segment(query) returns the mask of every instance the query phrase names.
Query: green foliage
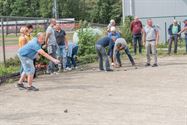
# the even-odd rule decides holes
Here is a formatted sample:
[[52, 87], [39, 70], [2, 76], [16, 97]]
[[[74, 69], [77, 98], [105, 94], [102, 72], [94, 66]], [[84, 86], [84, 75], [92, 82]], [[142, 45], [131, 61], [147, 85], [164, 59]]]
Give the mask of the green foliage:
[[11, 8], [12, 12], [11, 11], [10, 15], [15, 16], [23, 16], [23, 15], [27, 17], [31, 17], [32, 15], [32, 17], [37, 16], [37, 17], [41, 15], [39, 15], [38, 5], [39, 7], [39, 2], [35, 0], [12, 0], [12, 3], [10, 7], [8, 8]]
[[132, 43], [132, 34], [130, 28], [130, 24], [133, 19], [133, 17], [131, 16], [129, 16], [125, 18], [125, 21], [124, 26], [123, 24], [120, 28], [121, 34], [122, 32], [122, 37], [125, 38], [128, 43]]
[[7, 59], [6, 62], [6, 67], [17, 66], [21, 65], [20, 64], [19, 58], [16, 56], [17, 57]]
[[[107, 24], [108, 23], [110, 19], [115, 19], [118, 24], [121, 20], [122, 13], [121, 4], [122, 6], [121, 0], [57, 0], [57, 9], [59, 18], [74, 18], [77, 20], [88, 20], [89, 22], [93, 21], [95, 23], [103, 23]], [[39, 17], [52, 18], [53, 16], [52, 7], [53, 9], [53, 0], [0, 0], [0, 16], [13, 16], [34, 17]]]
[[86, 64], [95, 62], [97, 58], [97, 54], [90, 54], [88, 55], [82, 56], [78, 58], [77, 63], [82, 64]]
[[12, 66], [6, 67], [2, 65], [0, 65], [0, 76], [3, 76], [9, 74], [14, 73], [19, 71], [19, 66]]
[[39, 9], [38, 7], [41, 16], [43, 17], [50, 18], [52, 17], [52, 0], [39, 0]]
[[94, 36], [87, 28], [84, 32], [83, 29], [80, 29], [78, 33], [79, 39], [79, 49], [78, 54], [79, 56], [83, 56], [91, 54], [95, 54], [95, 48], [96, 36]]
[[32, 34], [35, 38], [39, 32], [45, 32], [44, 28], [43, 28], [38, 25], [37, 24], [36, 29], [35, 27], [32, 33]]
[[92, 17], [91, 17], [93, 22], [97, 23], [101, 23], [106, 24], [111, 20], [109, 19], [115, 19], [118, 24], [121, 20], [122, 11], [121, 10], [121, 0], [97, 0], [95, 9], [94, 9], [92, 13]]

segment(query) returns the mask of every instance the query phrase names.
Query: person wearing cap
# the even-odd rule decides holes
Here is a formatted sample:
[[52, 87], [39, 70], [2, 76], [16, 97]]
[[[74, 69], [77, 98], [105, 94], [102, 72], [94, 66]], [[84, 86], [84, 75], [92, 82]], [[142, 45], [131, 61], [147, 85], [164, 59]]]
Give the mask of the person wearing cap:
[[[105, 48], [109, 46], [109, 48], [110, 48], [113, 41], [114, 40], [107, 36], [105, 37], [104, 37], [100, 39], [97, 41], [95, 47], [96, 45], [96, 51], [98, 55], [99, 59], [99, 67], [100, 71], [107, 71], [105, 72], [110, 71], [114, 71], [111, 69], [110, 68], [109, 60], [107, 55], [106, 50]], [[103, 67], [103, 60], [104, 58], [105, 63]]]
[[113, 38], [113, 42], [112, 42], [110, 47], [108, 48], [110, 48], [108, 52], [109, 57], [110, 55], [111, 61], [111, 65], [114, 66], [113, 55], [113, 51], [115, 43], [115, 40], [121, 37], [120, 33], [115, 30], [117, 29], [113, 26], [111, 27], [111, 31], [112, 32], [108, 33], [108, 38], [109, 36], [112, 40]]
[[[33, 77], [35, 71], [35, 67], [34, 66], [33, 61], [38, 53], [42, 55], [51, 61], [52, 61], [56, 64], [60, 63], [60, 61], [54, 58], [48, 54], [42, 49], [41, 50], [41, 46], [44, 42], [45, 38], [45, 34], [43, 33], [38, 33], [37, 38], [34, 38], [26, 44], [26, 45], [19, 49], [17, 54], [21, 62], [22, 68], [23, 66], [23, 71], [19, 80], [17, 84], [17, 86], [21, 91], [21, 89], [25, 89], [33, 91], [37, 91], [40, 90], [32, 85]], [[24, 80], [27, 75], [27, 77], [28, 87], [25, 87], [23, 83], [23, 79]]]
[[178, 41], [178, 36], [179, 38], [178, 32], [182, 31], [181, 30], [181, 26], [178, 24], [177, 20], [173, 20], [173, 23], [169, 26], [168, 31], [168, 32], [170, 36], [169, 40], [168, 53], [170, 56], [172, 45], [172, 41], [174, 41], [174, 53], [176, 54], [177, 53]]
[[185, 40], [186, 52], [187, 55], [187, 19], [186, 19], [182, 22], [184, 22], [184, 28], [178, 33], [179, 35], [184, 32], [185, 36]]
[[136, 15], [134, 19], [131, 23], [130, 26], [131, 33], [132, 31], [133, 39], [134, 52], [135, 56], [137, 52], [137, 42], [139, 47], [139, 52], [141, 55], [142, 51], [142, 30], [143, 28], [142, 23]]
[[111, 32], [111, 27], [114, 26], [115, 28], [116, 24], [114, 19], [111, 19], [110, 22], [107, 27], [107, 31], [110, 32]]
[[128, 47], [127, 44], [126, 40], [123, 38], [118, 38], [115, 42], [114, 51], [114, 53], [113, 58], [115, 59], [113, 59], [115, 63], [116, 68], [117, 67], [121, 67], [122, 66], [120, 56], [120, 51], [123, 50], [124, 50], [128, 57], [133, 67], [134, 65], [136, 68], [134, 60], [131, 55]]

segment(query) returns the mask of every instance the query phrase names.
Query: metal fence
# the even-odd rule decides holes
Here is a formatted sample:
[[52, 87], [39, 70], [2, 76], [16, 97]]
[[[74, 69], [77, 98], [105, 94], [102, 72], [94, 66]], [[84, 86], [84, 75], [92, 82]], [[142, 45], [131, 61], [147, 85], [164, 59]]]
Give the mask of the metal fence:
[[[16, 55], [18, 48], [18, 40], [20, 27], [25, 25], [28, 24], [32, 24], [34, 28], [35, 32], [36, 30], [40, 30], [45, 31], [49, 24], [49, 20], [48, 18], [44, 18], [26, 17], [12, 17], [0, 16], [1, 21], [0, 28], [0, 63], [2, 63], [6, 64], [6, 60], [10, 58], [14, 58]], [[78, 26], [74, 19], [75, 18], [67, 18], [63, 19], [58, 19], [57, 22], [58, 22], [62, 25], [61, 26], [65, 31], [70, 32], [77, 28]]]
[[[174, 19], [176, 19], [181, 26], [182, 28], [184, 25], [183, 23], [184, 19], [187, 19], [187, 15], [181, 15], [179, 16], [168, 16], [152, 17], [141, 17], [140, 20], [142, 21], [143, 25], [146, 25], [146, 20], [150, 18], [153, 20], [154, 25], [157, 25], [159, 27], [160, 35], [160, 41], [165, 43], [167, 42], [169, 37], [168, 34], [168, 29], [170, 24], [172, 24]], [[182, 37], [184, 37], [183, 34]]]

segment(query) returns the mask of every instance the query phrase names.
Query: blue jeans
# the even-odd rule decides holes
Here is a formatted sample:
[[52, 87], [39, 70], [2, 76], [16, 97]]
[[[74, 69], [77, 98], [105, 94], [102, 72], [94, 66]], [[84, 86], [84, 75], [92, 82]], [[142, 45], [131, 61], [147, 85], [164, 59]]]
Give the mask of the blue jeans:
[[134, 50], [134, 54], [138, 53], [137, 52], [137, 42], [139, 46], [139, 52], [141, 55], [142, 51], [142, 35], [140, 34], [138, 35], [133, 35], [133, 42]]
[[78, 46], [77, 46], [73, 48], [72, 51], [72, 56], [70, 57], [68, 57], [67, 62], [67, 67], [71, 68], [72, 64], [75, 68], [77, 66], [76, 62], [75, 57], [77, 54], [78, 50]]
[[[55, 45], [49, 45], [47, 49], [48, 49], [48, 54], [54, 58], [56, 58], [56, 56], [57, 46]], [[49, 63], [47, 67], [47, 72], [49, 73], [53, 73], [55, 70], [55, 64], [51, 61], [49, 61]]]
[[66, 67], [67, 59], [67, 53], [65, 45], [60, 46], [59, 44], [58, 50], [58, 54], [60, 58], [61, 64], [65, 70]]
[[[124, 50], [128, 57], [132, 65], [135, 65], [134, 59], [132, 57], [128, 48], [129, 47], [125, 47]], [[120, 52], [116, 50], [115, 52], [116, 60], [117, 61], [119, 65], [121, 65]]]
[[[109, 60], [106, 52], [105, 48], [100, 45], [96, 45], [96, 51], [98, 55], [99, 59], [99, 69], [102, 70], [109, 70], [110, 68]], [[103, 65], [103, 58], [105, 62], [104, 68]]]

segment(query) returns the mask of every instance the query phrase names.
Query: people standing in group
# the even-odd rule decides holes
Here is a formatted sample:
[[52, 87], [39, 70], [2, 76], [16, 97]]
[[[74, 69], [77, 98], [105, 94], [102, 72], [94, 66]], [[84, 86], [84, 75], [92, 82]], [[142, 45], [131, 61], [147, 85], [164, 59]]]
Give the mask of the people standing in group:
[[185, 40], [186, 52], [187, 55], [187, 19], [186, 19], [182, 22], [184, 22], [184, 28], [177, 34], [179, 35], [184, 32], [185, 36]]
[[[114, 39], [112, 39], [107, 36], [105, 37], [104, 37], [100, 39], [96, 42], [96, 51], [98, 55], [99, 59], [99, 70], [102, 71], [107, 71], [105, 72], [109, 71], [113, 71], [110, 67], [110, 65], [109, 60], [107, 55], [106, 50], [105, 48], [109, 46], [110, 48], [111, 46], [111, 45]], [[104, 67], [103, 64], [103, 59], [105, 63], [104, 62]]]
[[133, 41], [134, 53], [136, 56], [137, 52], [137, 44], [138, 42], [139, 50], [139, 54], [142, 54], [142, 31], [143, 27], [142, 23], [136, 15], [133, 21], [132, 21], [130, 25], [130, 29], [132, 33], [133, 37]]
[[[48, 54], [54, 58], [56, 58], [56, 53], [58, 45], [57, 44], [55, 34], [55, 29], [54, 29], [56, 24], [56, 20], [55, 19], [51, 19], [50, 21], [50, 25], [48, 27], [46, 31], [46, 35], [45, 42], [47, 43], [45, 43], [47, 47]], [[49, 61], [49, 63], [47, 67], [47, 72], [48, 74], [52, 74], [56, 73], [55, 70], [55, 68], [56, 70], [55, 65], [53, 61]]]
[[[18, 50], [18, 56], [21, 62], [22, 68], [23, 66], [23, 71], [19, 80], [17, 86], [19, 89], [25, 89], [33, 91], [37, 91], [40, 90], [32, 85], [33, 77], [35, 70], [35, 68], [33, 63], [33, 59], [36, 58], [37, 54], [38, 53], [42, 55], [51, 61], [56, 64], [60, 63], [60, 61], [47, 54], [42, 48], [41, 50], [41, 45], [44, 43], [45, 39], [45, 34], [43, 33], [38, 33], [37, 38], [34, 38], [28, 43], [24, 46]], [[27, 75], [27, 77], [28, 87], [25, 87], [24, 83], [23, 85], [23, 80], [24, 80]]]
[[116, 67], [121, 67], [122, 65], [120, 57], [120, 51], [123, 50], [124, 50], [130, 61], [133, 67], [134, 65], [136, 69], [137, 67], [136, 68], [134, 60], [130, 53], [129, 48], [128, 48], [126, 40], [123, 38], [119, 38], [115, 41], [114, 52], [114, 56], [113, 54], [114, 62]]
[[157, 47], [159, 40], [159, 33], [158, 29], [154, 26], [153, 27], [153, 23], [152, 19], [148, 19], [147, 21], [147, 25], [144, 27], [143, 32], [143, 37], [144, 45], [146, 46], [146, 50], [147, 62], [145, 66], [150, 66], [151, 64], [150, 65], [151, 61], [151, 50], [154, 57], [154, 64], [151, 66], [154, 67], [158, 66], [157, 61]]
[[174, 53], [177, 54], [178, 41], [179, 35], [178, 34], [181, 30], [181, 26], [178, 24], [177, 20], [173, 20], [173, 23], [169, 26], [168, 31], [168, 32], [170, 36], [169, 41], [168, 52], [169, 56], [171, 53], [172, 43], [174, 40]]
[[110, 46], [108, 53], [109, 56], [111, 60], [111, 65], [114, 66], [113, 55], [113, 51], [115, 43], [115, 40], [121, 37], [120, 33], [116, 31], [116, 27], [112, 26], [111, 29], [110, 33], [108, 33], [108, 37], [112, 39], [113, 39], [113, 41]]
[[58, 51], [61, 62], [61, 65], [59, 65], [59, 71], [63, 68], [64, 71], [66, 71], [67, 56], [68, 42], [66, 36], [66, 32], [63, 30], [62, 29], [60, 24], [59, 23], [57, 24], [56, 25], [55, 35], [58, 46]]

